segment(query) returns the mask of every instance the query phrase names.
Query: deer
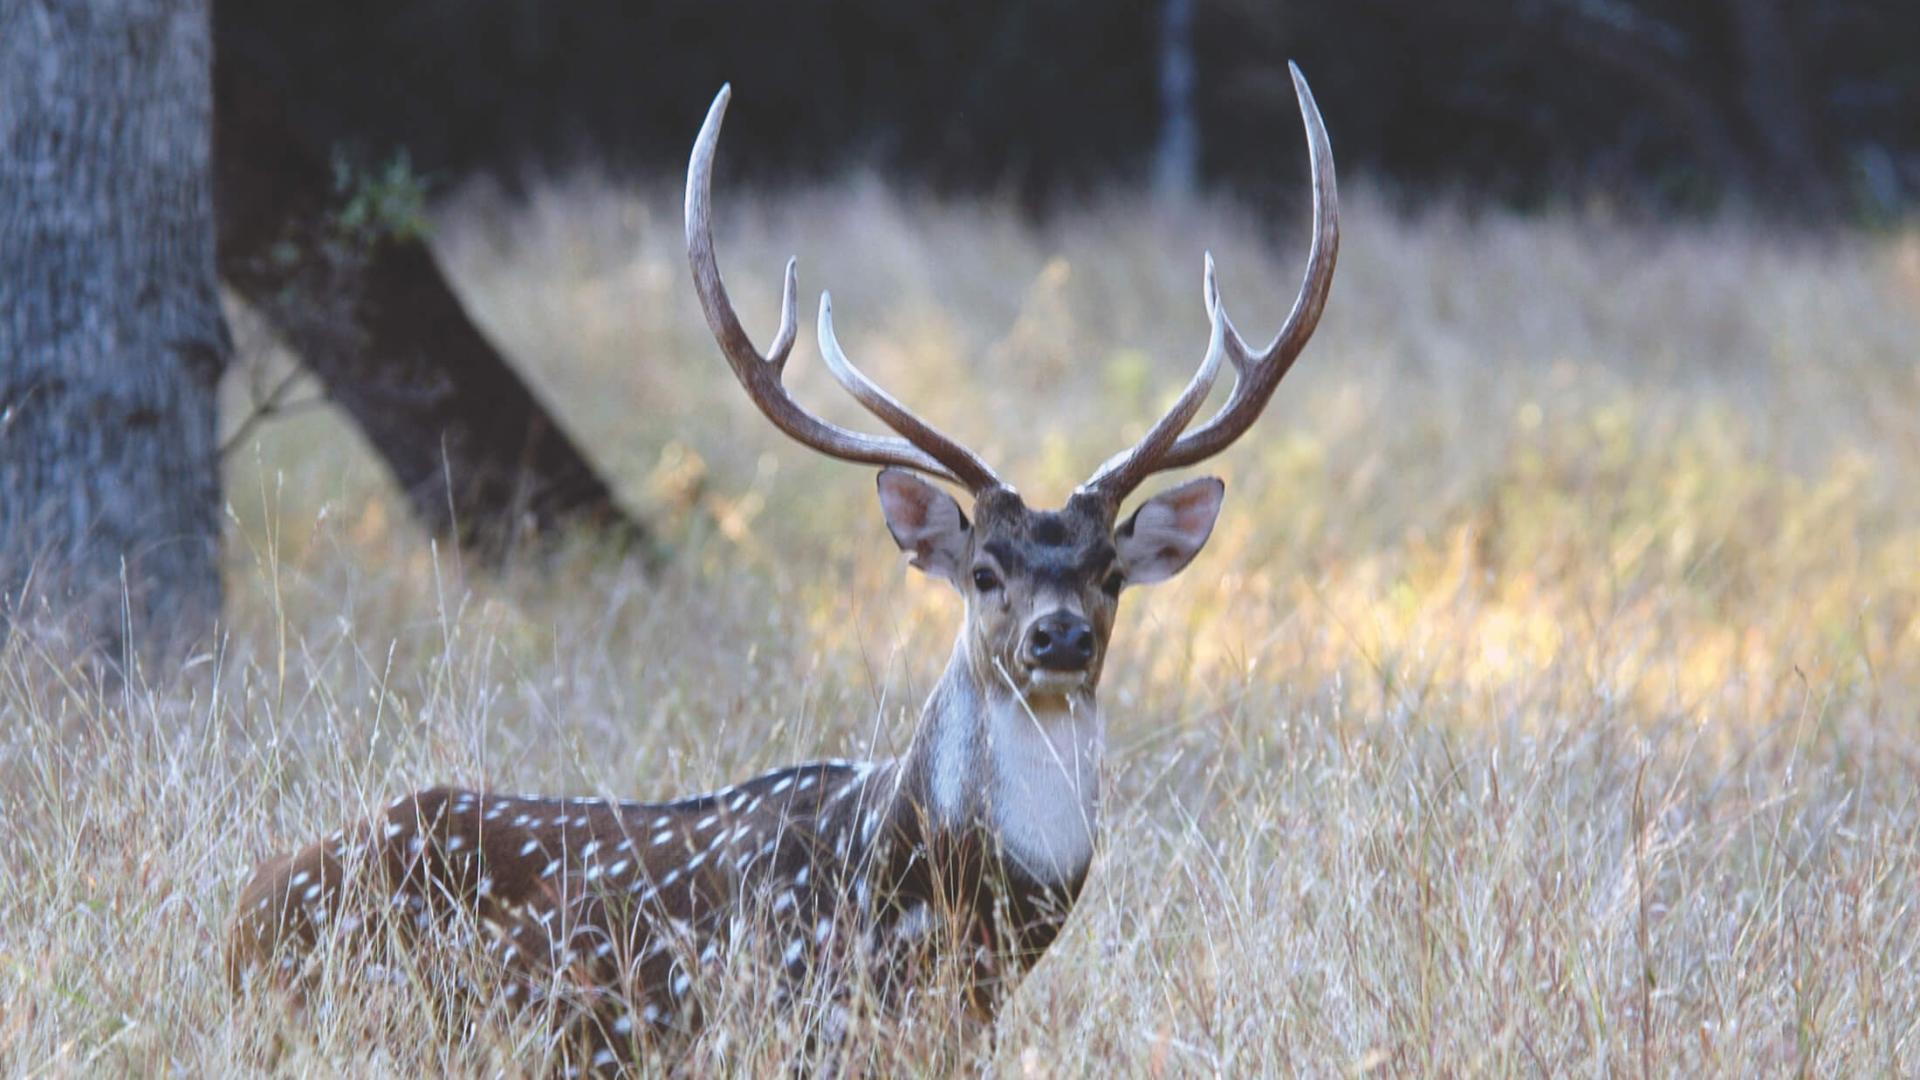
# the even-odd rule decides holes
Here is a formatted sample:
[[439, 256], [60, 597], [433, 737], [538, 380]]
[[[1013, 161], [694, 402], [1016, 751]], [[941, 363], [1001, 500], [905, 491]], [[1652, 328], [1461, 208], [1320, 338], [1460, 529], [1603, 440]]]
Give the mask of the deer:
[[[818, 348], [834, 380], [892, 434], [867, 434], [821, 419], [790, 396], [782, 377], [797, 336], [797, 261], [786, 264], [779, 328], [764, 355], [749, 339], [718, 271], [710, 208], [714, 156], [731, 89], [718, 91], [693, 146], [685, 193], [685, 237], [695, 291], [721, 353], [749, 399], [776, 429], [825, 457], [878, 468], [877, 494], [884, 523], [911, 566], [960, 592], [965, 619], [901, 756], [875, 761], [824, 760], [780, 768], [716, 791], [661, 803], [434, 787], [403, 796], [372, 817], [259, 866], [240, 894], [230, 934], [227, 972], [237, 994], [260, 982], [296, 993], [323, 942], [383, 927], [400, 948], [428, 948], [458, 926], [495, 973], [478, 990], [515, 1009], [570, 993], [581, 1034], [564, 1052], [566, 1073], [613, 1073], [670, 1052], [702, 1027], [699, 986], [746, 955], [766, 958], [773, 995], [824, 985], [822, 1040], [842, 1035], [851, 1018], [835, 990], [858, 968], [873, 974], [879, 1009], [899, 1009], [945, 985], [943, 1005], [983, 1026], [1059, 936], [1090, 872], [1101, 837], [1100, 780], [1107, 722], [1096, 698], [1122, 593], [1174, 577], [1209, 540], [1226, 490], [1217, 477], [1190, 479], [1148, 498], [1122, 519], [1121, 507], [1147, 478], [1217, 456], [1252, 427], [1317, 327], [1330, 291], [1338, 247], [1338, 204], [1329, 138], [1304, 76], [1289, 64], [1307, 135], [1313, 216], [1305, 277], [1282, 327], [1263, 350], [1249, 347], [1225, 312], [1210, 253], [1204, 260], [1203, 299], [1211, 331], [1202, 361], [1171, 406], [1134, 445], [1106, 461], [1057, 509], [1034, 509], [977, 454], [940, 432], [853, 365], [836, 338], [830, 293], [822, 293], [817, 321]], [[1232, 390], [1210, 419], [1190, 429], [1225, 362], [1236, 372]], [[955, 975], [945, 983], [924, 976], [939, 963]], [[967, 509], [942, 484], [965, 490]]]

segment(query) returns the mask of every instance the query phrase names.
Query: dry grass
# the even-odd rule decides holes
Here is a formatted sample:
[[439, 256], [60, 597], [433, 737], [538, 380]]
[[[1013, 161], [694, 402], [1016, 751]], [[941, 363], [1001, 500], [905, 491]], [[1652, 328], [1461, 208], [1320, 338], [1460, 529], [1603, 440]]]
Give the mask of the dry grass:
[[[1350, 193], [1343, 261], [1327, 323], [1254, 437], [1220, 462], [1230, 499], [1214, 543], [1182, 580], [1127, 600], [1104, 693], [1115, 722], [1106, 848], [1069, 930], [1001, 1017], [992, 1068], [1014, 1074], [1552, 1073], [1909, 1074], [1920, 1068], [1920, 454], [1920, 236], [1789, 241], [1731, 226], [1671, 232], [1437, 212], [1402, 220]], [[227, 997], [218, 959], [230, 901], [251, 863], [429, 781], [664, 798], [802, 757], [898, 751], [957, 619], [957, 603], [895, 559], [861, 471], [809, 458], [756, 420], [724, 373], [687, 290], [672, 193], [635, 197], [582, 181], [518, 207], [470, 194], [442, 214], [440, 247], [477, 310], [682, 555], [659, 581], [579, 554], [546, 578], [485, 579], [422, 541], [355, 440], [323, 411], [269, 426], [232, 463], [229, 636], [181, 688], [105, 704], [16, 637], [0, 655], [0, 1062], [9, 1073], [222, 1075], [283, 1040], [282, 1069], [323, 1074], [467, 1073], [527, 1060], [538, 1029], [510, 1024], [450, 1038], [414, 996], [324, 998], [301, 1026]], [[722, 194], [722, 257], [753, 331], [770, 335], [779, 267], [798, 250], [804, 286], [834, 286], [843, 340], [860, 361], [1050, 500], [1150, 418], [1202, 348], [1199, 248], [1211, 244], [1242, 328], [1270, 332], [1297, 275], [1299, 236], [1216, 206], [1165, 214], [1116, 201], [1030, 231], [997, 205], [938, 207], [858, 186], [761, 203]], [[756, 1073], [794, 1044], [744, 1005], [706, 1067]], [[795, 376], [809, 401], [834, 401], [808, 343]]]

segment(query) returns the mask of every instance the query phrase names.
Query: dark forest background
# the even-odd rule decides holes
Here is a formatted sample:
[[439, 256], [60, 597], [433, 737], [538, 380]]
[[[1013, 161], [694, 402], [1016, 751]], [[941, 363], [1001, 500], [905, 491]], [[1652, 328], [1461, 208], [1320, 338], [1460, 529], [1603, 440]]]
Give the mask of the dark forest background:
[[701, 112], [722, 80], [740, 90], [728, 127], [755, 156], [728, 166], [765, 183], [832, 174], [860, 164], [940, 192], [1011, 192], [1037, 210], [1110, 182], [1170, 183], [1261, 198], [1299, 183], [1297, 116], [1284, 61], [1299, 61], [1327, 111], [1343, 169], [1410, 196], [1439, 191], [1530, 207], [1598, 198], [1657, 211], [1704, 211], [1742, 202], [1777, 214], [1874, 220], [1900, 211], [1920, 188], [1920, 5], [1907, 0], [1452, 0], [1444, 5], [1396, 0], [939, 0], [729, 0], [218, 0], [215, 19], [221, 111], [244, 107], [274, 121], [308, 153], [381, 164], [404, 152], [411, 170], [438, 186], [486, 172], [509, 182], [586, 162], [622, 175], [677, 177]]

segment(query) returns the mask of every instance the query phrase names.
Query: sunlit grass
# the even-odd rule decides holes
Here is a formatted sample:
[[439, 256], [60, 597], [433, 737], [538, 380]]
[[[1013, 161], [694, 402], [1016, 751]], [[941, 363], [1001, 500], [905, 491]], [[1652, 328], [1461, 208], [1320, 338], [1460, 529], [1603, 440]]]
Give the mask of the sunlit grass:
[[[1069, 930], [1003, 1013], [990, 1052], [996, 1072], [1037, 1075], [1576, 1072], [1910, 1074], [1920, 1068], [1920, 493], [1920, 237], [1783, 238], [1735, 225], [1669, 230], [1456, 213], [1396, 217], [1363, 191], [1347, 197], [1342, 265], [1325, 325], [1254, 435], [1215, 464], [1230, 492], [1214, 542], [1181, 580], [1127, 597], [1103, 693], [1114, 722], [1105, 849]], [[220, 961], [224, 920], [249, 865], [430, 782], [655, 798], [705, 789], [793, 759], [901, 750], [913, 710], [943, 663], [959, 604], [896, 557], [862, 470], [809, 457], [758, 420], [723, 369], [688, 290], [673, 192], [632, 195], [580, 180], [515, 205], [475, 192], [441, 212], [437, 244], [472, 306], [679, 556], [661, 576], [571, 553], [553, 571], [486, 578], [424, 541], [353, 436], [324, 410], [271, 424], [232, 457], [228, 634], [180, 687], [105, 702], [16, 635], [0, 654], [0, 1059], [11, 1072], [221, 1075], [244, 1063], [326, 1074], [482, 1073], [539, 1063], [537, 1024], [447, 1030], [420, 1001], [329, 994], [297, 1020], [226, 994]], [[803, 315], [830, 284], [843, 341], [863, 367], [994, 460], [1038, 501], [1056, 501], [1176, 392], [1203, 347], [1199, 252], [1212, 247], [1235, 321], [1253, 338], [1277, 326], [1300, 269], [1299, 220], [1260, 221], [1220, 205], [1161, 211], [1120, 199], [1032, 228], [1002, 205], [940, 206], [860, 184], [769, 201], [721, 191], [721, 259], [751, 332], [770, 337], [785, 256], [802, 255]], [[797, 1046], [795, 1032], [736, 992], [701, 1051], [705, 1069], [760, 1073]], [[804, 334], [791, 377], [803, 399], [850, 423]], [[928, 1048], [910, 1038], [872, 1047], [890, 1071], [916, 1071]], [[241, 317], [251, 363], [283, 362]]]

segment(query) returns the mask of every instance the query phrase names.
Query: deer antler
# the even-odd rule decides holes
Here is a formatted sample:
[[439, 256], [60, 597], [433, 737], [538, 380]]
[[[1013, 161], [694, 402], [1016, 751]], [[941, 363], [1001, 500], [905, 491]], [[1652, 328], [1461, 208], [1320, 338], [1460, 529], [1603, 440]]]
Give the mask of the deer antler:
[[768, 354], [762, 357], [749, 339], [734, 310], [719, 271], [712, 236], [710, 206], [713, 157], [731, 91], [724, 85], [712, 104], [695, 144], [689, 166], [685, 203], [687, 247], [695, 285], [706, 319], [732, 370], [751, 399], [774, 425], [797, 441], [833, 458], [859, 463], [902, 467], [963, 485], [976, 495], [989, 488], [1006, 486], [978, 456], [929, 425], [857, 369], [845, 357], [832, 333], [830, 298], [823, 293], [819, 325], [820, 344], [831, 373], [858, 401], [902, 437], [864, 435], [821, 419], [798, 404], [783, 385], [782, 374], [796, 338], [797, 260], [789, 260], [786, 271], [780, 324]]
[[[1209, 347], [1198, 372], [1167, 415], [1137, 444], [1106, 462], [1080, 489], [1103, 496], [1116, 505], [1151, 474], [1196, 464], [1224, 450], [1251, 427], [1314, 332], [1329, 294], [1338, 250], [1338, 200], [1331, 149], [1322, 118], [1305, 79], [1295, 64], [1289, 63], [1308, 138], [1314, 220], [1306, 275], [1289, 315], [1273, 341], [1255, 355], [1229, 319], [1219, 296], [1211, 254], [1205, 258], [1204, 297], [1211, 326]], [[1223, 354], [1236, 370], [1236, 381], [1228, 400], [1214, 416], [1196, 430], [1181, 434], [1205, 397]]]

